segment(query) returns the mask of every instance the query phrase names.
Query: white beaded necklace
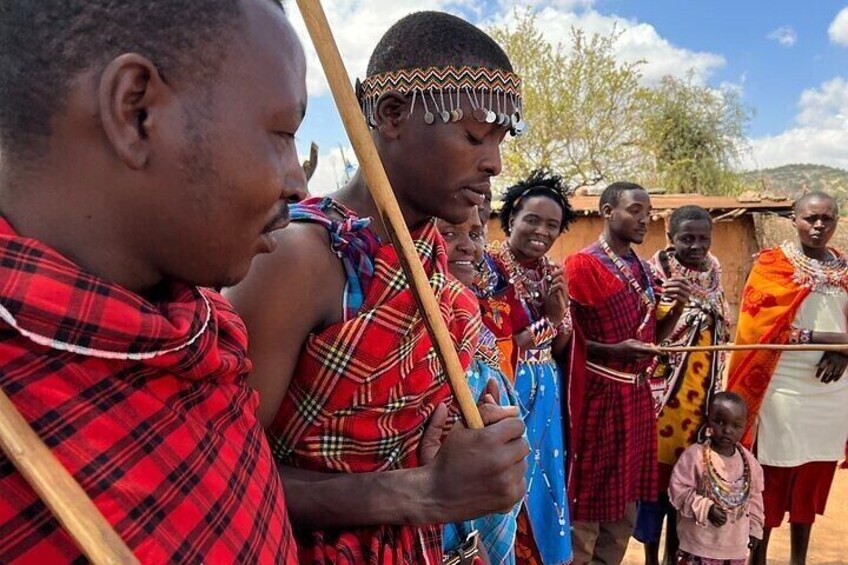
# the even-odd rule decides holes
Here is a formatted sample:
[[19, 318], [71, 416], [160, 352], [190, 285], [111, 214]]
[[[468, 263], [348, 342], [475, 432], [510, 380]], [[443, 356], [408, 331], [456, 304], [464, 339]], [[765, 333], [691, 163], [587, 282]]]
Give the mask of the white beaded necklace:
[[821, 261], [808, 257], [796, 244], [786, 241], [781, 245], [781, 249], [794, 268], [793, 280], [799, 285], [821, 294], [836, 294], [848, 290], [848, 265], [844, 257], [831, 250], [834, 259]]

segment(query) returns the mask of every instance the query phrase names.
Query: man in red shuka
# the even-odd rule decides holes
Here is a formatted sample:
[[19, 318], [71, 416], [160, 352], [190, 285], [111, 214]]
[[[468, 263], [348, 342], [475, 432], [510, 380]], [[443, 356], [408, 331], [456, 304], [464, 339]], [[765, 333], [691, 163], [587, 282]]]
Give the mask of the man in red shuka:
[[[281, 483], [256, 415], [257, 395], [245, 382], [252, 365], [246, 358], [247, 338], [243, 324], [220, 294], [205, 288], [233, 284], [244, 276], [255, 254], [271, 251], [274, 241], [268, 234], [287, 223], [287, 200], [303, 197], [305, 181], [292, 140], [306, 109], [305, 62], [302, 50], [280, 5], [266, 0], [240, 0], [110, 2], [89, 0], [6, 0], [0, 18], [0, 153], [0, 387], [142, 563], [297, 563]], [[72, 540], [5, 456], [0, 457], [0, 563], [65, 563], [85, 560]]]

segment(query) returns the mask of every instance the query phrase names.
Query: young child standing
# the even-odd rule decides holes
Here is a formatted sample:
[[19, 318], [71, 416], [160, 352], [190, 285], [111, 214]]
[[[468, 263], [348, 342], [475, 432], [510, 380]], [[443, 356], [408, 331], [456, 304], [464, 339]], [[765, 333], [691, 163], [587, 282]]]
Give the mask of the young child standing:
[[693, 444], [683, 453], [673, 470], [669, 490], [670, 503], [678, 512], [677, 530], [680, 541], [677, 565], [744, 565], [749, 549], [755, 548], [762, 538], [763, 518], [763, 470], [753, 455], [739, 443], [745, 430], [747, 415], [747, 406], [743, 399], [734, 393], [721, 392], [715, 395], [708, 412], [708, 440], [703, 444]]

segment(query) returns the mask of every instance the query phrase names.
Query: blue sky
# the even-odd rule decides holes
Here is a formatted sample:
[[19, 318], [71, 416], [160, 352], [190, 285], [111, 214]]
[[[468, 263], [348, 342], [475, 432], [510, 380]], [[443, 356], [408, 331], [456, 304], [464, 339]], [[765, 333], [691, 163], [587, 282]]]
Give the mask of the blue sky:
[[[779, 134], [791, 125], [797, 113], [797, 104], [802, 91], [838, 76], [848, 77], [848, 48], [830, 42], [827, 29], [840, 10], [848, 5], [845, 1], [819, 0], [782, 0], [770, 2], [755, 1], [651, 0], [641, 1], [601, 0], [595, 7], [601, 11], [608, 10], [622, 16], [650, 23], [664, 37], [674, 44], [690, 49], [721, 54], [726, 60], [725, 65], [717, 69], [709, 82], [717, 86], [723, 81], [738, 83], [745, 76], [743, 98], [746, 104], [755, 108], [756, 114], [751, 124], [750, 133], [754, 137]], [[783, 45], [777, 38], [784, 37]]]
[[[538, 21], [545, 36], [554, 43], [566, 35], [572, 26], [591, 32], [608, 33], [614, 26], [623, 33], [618, 43], [618, 56], [623, 60], [645, 59], [645, 82], [655, 82], [665, 74], [684, 75], [691, 70], [697, 81], [715, 88], [733, 88], [739, 92], [743, 103], [755, 112], [748, 131], [751, 149], [744, 162], [744, 168], [770, 167], [795, 162], [821, 163], [848, 169], [848, 2], [844, 0], [776, 0], [772, 1], [684, 0], [548, 0], [529, 3], [538, 14]], [[502, 0], [323, 0], [351, 76], [362, 76], [371, 50], [391, 23], [411, 11], [435, 9], [456, 13], [484, 28], [496, 23], [509, 25], [514, 11], [528, 3]], [[305, 155], [312, 140], [320, 146], [319, 170], [311, 185], [319, 192], [334, 188], [343, 175], [340, 146], [351, 161], [353, 156], [295, 5], [289, 7], [293, 22], [307, 46], [310, 100], [307, 118], [298, 136], [301, 153]]]

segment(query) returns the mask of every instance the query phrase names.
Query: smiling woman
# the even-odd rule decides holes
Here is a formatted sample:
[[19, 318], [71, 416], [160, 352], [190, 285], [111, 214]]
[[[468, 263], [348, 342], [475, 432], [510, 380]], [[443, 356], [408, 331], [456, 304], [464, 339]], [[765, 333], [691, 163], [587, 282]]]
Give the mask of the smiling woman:
[[498, 268], [513, 288], [531, 323], [527, 332], [521, 333], [516, 341], [521, 349], [516, 370], [515, 387], [523, 412], [531, 449], [538, 456], [528, 461], [526, 511], [520, 517], [516, 554], [530, 563], [568, 563], [572, 556], [565, 474], [565, 452], [561, 408], [564, 378], [553, 356], [564, 350], [571, 336], [571, 327], [567, 304], [567, 287], [561, 267], [552, 263], [546, 256], [554, 242], [575, 217], [565, 195], [561, 177], [546, 170], [536, 170], [524, 181], [510, 188], [504, 196], [500, 219], [508, 241], [491, 245], [490, 252]]

